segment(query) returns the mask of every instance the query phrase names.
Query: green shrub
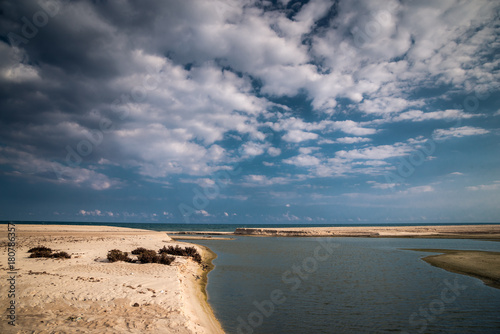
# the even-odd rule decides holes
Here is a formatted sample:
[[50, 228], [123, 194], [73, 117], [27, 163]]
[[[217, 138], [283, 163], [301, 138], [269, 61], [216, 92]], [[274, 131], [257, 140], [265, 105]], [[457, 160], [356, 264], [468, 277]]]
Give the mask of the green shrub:
[[126, 262], [130, 262], [134, 261], [130, 258], [129, 257], [127, 252], [123, 252], [117, 249], [112, 249], [114, 250], [110, 250], [107, 255], [107, 259], [111, 262], [123, 261]]

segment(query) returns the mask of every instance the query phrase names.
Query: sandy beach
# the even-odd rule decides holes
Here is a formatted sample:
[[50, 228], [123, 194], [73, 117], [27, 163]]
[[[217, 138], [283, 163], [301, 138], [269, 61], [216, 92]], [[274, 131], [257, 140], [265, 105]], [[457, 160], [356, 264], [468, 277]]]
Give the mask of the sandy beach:
[[432, 265], [452, 272], [479, 278], [487, 285], [500, 289], [500, 252], [473, 251], [469, 250], [456, 250], [434, 249], [412, 249], [418, 251], [441, 253], [441, 254], [424, 257], [423, 260]]
[[393, 237], [436, 238], [455, 238], [478, 239], [500, 240], [500, 225], [450, 225], [446, 226], [396, 226], [392, 227], [382, 226], [363, 226], [341, 227], [311, 227], [289, 228], [240, 228], [236, 229], [235, 234], [240, 235], [263, 236], [292, 237]]
[[[224, 333], [206, 300], [205, 288], [207, 271], [190, 258], [177, 256], [171, 265], [127, 263], [121, 262], [109, 263], [106, 257], [108, 250], [117, 249], [129, 252], [138, 247], [157, 250], [163, 246], [187, 244], [173, 240], [164, 232], [112, 227], [98, 226], [16, 225], [16, 266], [17, 272], [15, 292], [16, 296], [16, 327], [8, 325], [6, 319], [7, 312], [5, 307], [10, 301], [4, 292], [0, 297], [2, 321], [0, 325], [1, 333], [142, 333], [146, 331], [150, 333]], [[61, 259], [29, 258], [28, 249], [41, 245], [71, 254], [71, 259]], [[1, 291], [7, 291], [7, 284], [7, 233], [2, 232], [0, 240], [2, 247], [0, 258], [0, 269], [3, 273], [0, 283]], [[196, 246], [205, 261], [211, 261], [214, 255], [204, 247]], [[7, 225], [1, 225], [0, 229], [7, 232]]]

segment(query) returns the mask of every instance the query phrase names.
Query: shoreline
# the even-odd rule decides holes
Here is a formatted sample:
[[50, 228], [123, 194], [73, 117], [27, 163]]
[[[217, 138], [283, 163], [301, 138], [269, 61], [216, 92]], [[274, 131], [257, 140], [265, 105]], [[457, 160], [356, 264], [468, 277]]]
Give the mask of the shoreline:
[[441, 238], [464, 239], [483, 239], [495, 241], [500, 241], [500, 224], [498, 225], [454, 225], [440, 226], [436, 225], [418, 226], [397, 226], [393, 227], [383, 226], [363, 226], [341, 227], [311, 227], [289, 228], [237, 228], [234, 233], [235, 235], [268, 237], [362, 237], [385, 238]]
[[[17, 312], [16, 327], [7, 325], [6, 308], [0, 313], [3, 317], [0, 327], [8, 333], [20, 333], [38, 331], [72, 332], [79, 330], [91, 333], [131, 333], [147, 331], [153, 333], [175, 332], [180, 333], [224, 333], [208, 302], [206, 294], [207, 275], [213, 266], [211, 262], [216, 254], [204, 246], [172, 240], [165, 232], [107, 226], [67, 225], [16, 225], [16, 294]], [[157, 250], [165, 245], [195, 246], [200, 252], [204, 262], [208, 263], [208, 270], [204, 270], [201, 266], [190, 259], [178, 256], [171, 265], [126, 263], [122, 262], [109, 263], [105, 257], [111, 248], [129, 252], [138, 247]], [[73, 258], [64, 260], [29, 258], [28, 249], [41, 245], [57, 250], [68, 252]], [[0, 224], [0, 229], [5, 232], [0, 234], [0, 243], [3, 247], [0, 256], [0, 271], [7, 274], [7, 224]], [[1, 294], [0, 305], [8, 305], [7, 294]], [[7, 280], [1, 280], [0, 287], [3, 292], [7, 286]]]
[[455, 273], [481, 279], [485, 285], [495, 288], [500, 289], [500, 252], [483, 251], [463, 250], [431, 249], [408, 249], [408, 250], [425, 252], [440, 253], [440, 254], [423, 257], [422, 260], [433, 266]]

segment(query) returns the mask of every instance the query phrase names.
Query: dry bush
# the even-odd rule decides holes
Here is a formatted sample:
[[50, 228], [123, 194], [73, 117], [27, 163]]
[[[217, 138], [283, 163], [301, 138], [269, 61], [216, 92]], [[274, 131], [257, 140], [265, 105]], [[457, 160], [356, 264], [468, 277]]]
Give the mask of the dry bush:
[[52, 249], [49, 248], [44, 246], [37, 246], [39, 247], [30, 248], [32, 249], [28, 250], [28, 253], [41, 252], [52, 252]]
[[195, 262], [199, 263], [203, 262], [202, 261], [201, 255], [200, 255], [195, 247], [187, 247], [183, 249], [177, 245], [175, 248], [173, 246], [165, 247], [165, 246], [158, 251], [159, 254], [167, 254], [181, 256], [188, 256], [192, 258]]
[[66, 258], [68, 259], [72, 257], [66, 252], [62, 251], [60, 252], [54, 253], [50, 256], [53, 258]]
[[146, 250], [139, 254], [138, 259], [141, 263], [158, 263], [157, 260], [158, 256], [156, 252], [153, 250]]
[[130, 253], [134, 255], [139, 255], [145, 251], [146, 251], [148, 250], [142, 247], [138, 247], [140, 248], [137, 248]]
[[39, 246], [41, 247], [36, 247], [29, 250], [28, 252], [31, 253], [29, 258], [49, 258], [68, 259], [72, 257], [68, 254], [69, 253], [63, 251], [59, 252], [53, 253], [52, 249], [48, 248], [44, 246]]
[[123, 252], [117, 249], [112, 249], [114, 250], [110, 250], [107, 255], [107, 259], [111, 262], [123, 261], [126, 262], [132, 262], [133, 260], [129, 257], [127, 252]]

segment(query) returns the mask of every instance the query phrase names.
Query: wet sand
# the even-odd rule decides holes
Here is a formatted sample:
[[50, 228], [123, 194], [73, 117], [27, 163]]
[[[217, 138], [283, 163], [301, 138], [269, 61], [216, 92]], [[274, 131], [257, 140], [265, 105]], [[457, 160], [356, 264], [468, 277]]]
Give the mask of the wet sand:
[[[1, 333], [73, 333], [78, 331], [89, 333], [224, 333], [206, 300], [205, 288], [207, 271], [191, 259], [178, 256], [171, 265], [127, 263], [121, 262], [109, 263], [106, 257], [108, 250], [117, 249], [130, 252], [138, 246], [156, 250], [166, 245], [189, 245], [171, 239], [166, 233], [145, 230], [99, 226], [16, 225], [16, 266], [17, 270], [16, 285], [16, 327], [9, 326], [6, 320], [7, 310], [2, 306], [0, 328]], [[30, 258], [27, 250], [40, 244], [58, 251], [65, 251], [73, 256], [70, 260]], [[2, 249], [0, 256], [1, 291], [6, 291], [7, 283], [7, 227], [4, 223], [0, 228], [0, 242]], [[204, 261], [210, 261], [215, 255], [206, 248], [195, 245], [202, 255]], [[8, 305], [7, 293], [0, 296], [0, 305]]]
[[455, 250], [433, 249], [413, 249], [411, 250], [437, 253], [441, 253], [443, 254], [427, 256], [423, 260], [432, 265], [452, 272], [470, 276], [481, 279], [486, 285], [500, 289], [500, 252], [473, 251], [469, 250]]

